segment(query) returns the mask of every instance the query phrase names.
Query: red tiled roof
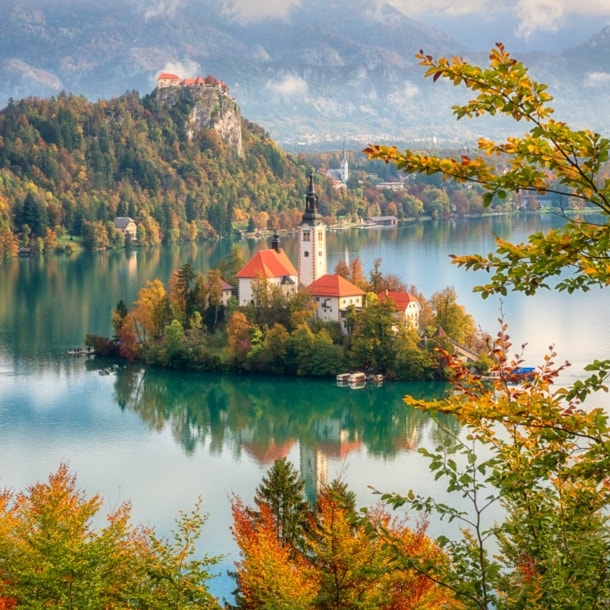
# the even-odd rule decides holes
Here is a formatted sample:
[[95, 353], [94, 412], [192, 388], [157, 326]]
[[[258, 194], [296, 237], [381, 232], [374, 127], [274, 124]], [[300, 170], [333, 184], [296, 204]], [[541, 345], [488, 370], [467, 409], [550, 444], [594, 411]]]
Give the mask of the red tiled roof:
[[341, 276], [334, 274], [327, 274], [322, 276], [309, 285], [305, 290], [315, 296], [334, 297], [363, 296], [365, 292]]
[[246, 451], [261, 464], [269, 464], [274, 462], [278, 459], [288, 456], [291, 449], [294, 444], [294, 440], [290, 439], [278, 444], [273, 440], [269, 442], [243, 441], [242, 444]]
[[157, 80], [165, 79], [166, 80], [180, 80], [180, 79], [177, 75], [170, 73], [162, 73], [158, 75]]
[[359, 450], [362, 445], [362, 441], [358, 440], [353, 441], [335, 442], [330, 441], [317, 443], [317, 446], [325, 456], [332, 457], [345, 458], [351, 452]]
[[385, 291], [378, 294], [379, 300], [390, 299], [394, 301], [396, 305], [397, 311], [405, 311], [408, 305], [412, 302], [417, 302], [417, 299], [411, 295], [405, 292], [395, 292]]
[[196, 79], [193, 77], [189, 77], [191, 78], [184, 78], [181, 84], [187, 86], [195, 84]]
[[236, 274], [236, 278], [263, 278], [268, 279], [289, 276], [297, 276], [298, 273], [283, 250], [277, 251], [272, 249], [258, 251], [242, 269]]

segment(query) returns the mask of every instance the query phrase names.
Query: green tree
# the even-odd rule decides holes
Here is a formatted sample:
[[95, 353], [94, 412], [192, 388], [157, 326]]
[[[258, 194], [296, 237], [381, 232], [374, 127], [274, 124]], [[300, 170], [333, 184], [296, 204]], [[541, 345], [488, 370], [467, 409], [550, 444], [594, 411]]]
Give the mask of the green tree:
[[243, 257], [237, 245], [233, 245], [228, 255], [221, 260], [217, 266], [220, 271], [223, 278], [231, 285], [235, 287], [237, 286], [237, 281], [235, 277], [236, 275], [246, 262]]
[[254, 502], [257, 509], [250, 511], [255, 520], [264, 505], [268, 508], [272, 517], [277, 538], [284, 544], [302, 550], [304, 535], [310, 509], [304, 493], [305, 484], [296, 468], [285, 458], [279, 458], [263, 477], [255, 492]]
[[387, 373], [393, 373], [396, 357], [396, 329], [397, 321], [395, 317], [395, 303], [389, 299], [378, 301], [374, 296], [373, 299], [363, 311], [357, 314], [355, 327], [352, 334], [350, 358], [354, 366], [363, 366], [368, 370], [375, 372], [383, 371]]
[[185, 263], [179, 269], [175, 269], [170, 276], [168, 296], [173, 312], [174, 316], [184, 324], [188, 321], [193, 311], [194, 296], [193, 291], [193, 283], [197, 276], [197, 274], [189, 263]]
[[216, 269], [210, 269], [207, 274], [207, 306], [213, 313], [212, 322], [212, 330], [215, 331], [218, 323], [219, 313], [222, 307], [223, 303], [222, 276], [220, 270]]
[[433, 294], [430, 299], [429, 304], [432, 309], [433, 313], [432, 325], [437, 329], [441, 329], [452, 339], [458, 343], [467, 346], [472, 345], [476, 339], [477, 333], [475, 322], [471, 315], [467, 313], [464, 307], [457, 302], [457, 295], [453, 287], [448, 287]]

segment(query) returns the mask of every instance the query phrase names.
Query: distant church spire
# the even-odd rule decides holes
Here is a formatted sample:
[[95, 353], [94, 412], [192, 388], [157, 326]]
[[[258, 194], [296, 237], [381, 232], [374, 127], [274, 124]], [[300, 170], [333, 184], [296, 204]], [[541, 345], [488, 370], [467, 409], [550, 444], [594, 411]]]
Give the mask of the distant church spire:
[[343, 145], [343, 150], [342, 159], [340, 165], [340, 172], [341, 180], [344, 185], [347, 184], [348, 179], [349, 175], [348, 161], [345, 152], [345, 141]]

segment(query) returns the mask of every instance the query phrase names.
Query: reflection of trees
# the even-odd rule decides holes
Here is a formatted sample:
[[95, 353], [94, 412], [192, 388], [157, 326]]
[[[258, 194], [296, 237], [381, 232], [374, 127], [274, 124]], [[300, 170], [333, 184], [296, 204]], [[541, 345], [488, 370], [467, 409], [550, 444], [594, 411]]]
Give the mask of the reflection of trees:
[[289, 447], [294, 441], [311, 448], [357, 441], [363, 443], [371, 454], [389, 458], [404, 450], [412, 450], [419, 444], [422, 432], [428, 421], [427, 416], [406, 406], [402, 399], [405, 393], [430, 399], [440, 397], [446, 387], [435, 383], [393, 384], [357, 391], [336, 387], [332, 381], [309, 380], [289, 378], [239, 377], [169, 372], [135, 365], [116, 367], [115, 398], [120, 408], [135, 411], [153, 430], [160, 431], [169, 426], [176, 441], [190, 454], [200, 447], [207, 447], [210, 452], [217, 454], [228, 449], [238, 456], [245, 446], [254, 447], [263, 454], [271, 447]]

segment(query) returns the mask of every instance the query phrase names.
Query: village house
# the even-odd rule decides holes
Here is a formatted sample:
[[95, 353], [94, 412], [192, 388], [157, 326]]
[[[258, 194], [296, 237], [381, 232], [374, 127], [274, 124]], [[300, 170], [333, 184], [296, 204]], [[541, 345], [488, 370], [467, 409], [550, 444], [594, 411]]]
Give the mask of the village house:
[[126, 239], [129, 235], [129, 239], [133, 241], [137, 239], [137, 224], [132, 218], [128, 217], [114, 217], [114, 226]]
[[345, 315], [349, 307], [353, 306], [356, 310], [361, 310], [364, 306], [365, 292], [341, 276], [334, 274], [326, 274], [315, 281], [305, 288], [306, 292], [311, 295], [316, 306], [316, 316], [324, 322], [335, 322], [339, 323], [344, 334], [348, 334], [348, 327]]
[[274, 235], [272, 248], [256, 252], [253, 256], [241, 269], [236, 275], [238, 282], [238, 301], [240, 306], [252, 304], [257, 304], [257, 289], [261, 281], [265, 281], [269, 288], [277, 286], [287, 298], [297, 291], [298, 283], [298, 273], [283, 249], [278, 235]]
[[401, 322], [414, 329], [419, 331], [419, 323], [421, 308], [419, 301], [413, 296], [406, 292], [395, 292], [386, 290], [377, 295], [380, 301], [387, 299], [392, 300], [396, 307], [395, 317]]
[[231, 297], [233, 293], [233, 286], [226, 282], [225, 280], [221, 279], [222, 299], [222, 304], [225, 308], [227, 306]]

